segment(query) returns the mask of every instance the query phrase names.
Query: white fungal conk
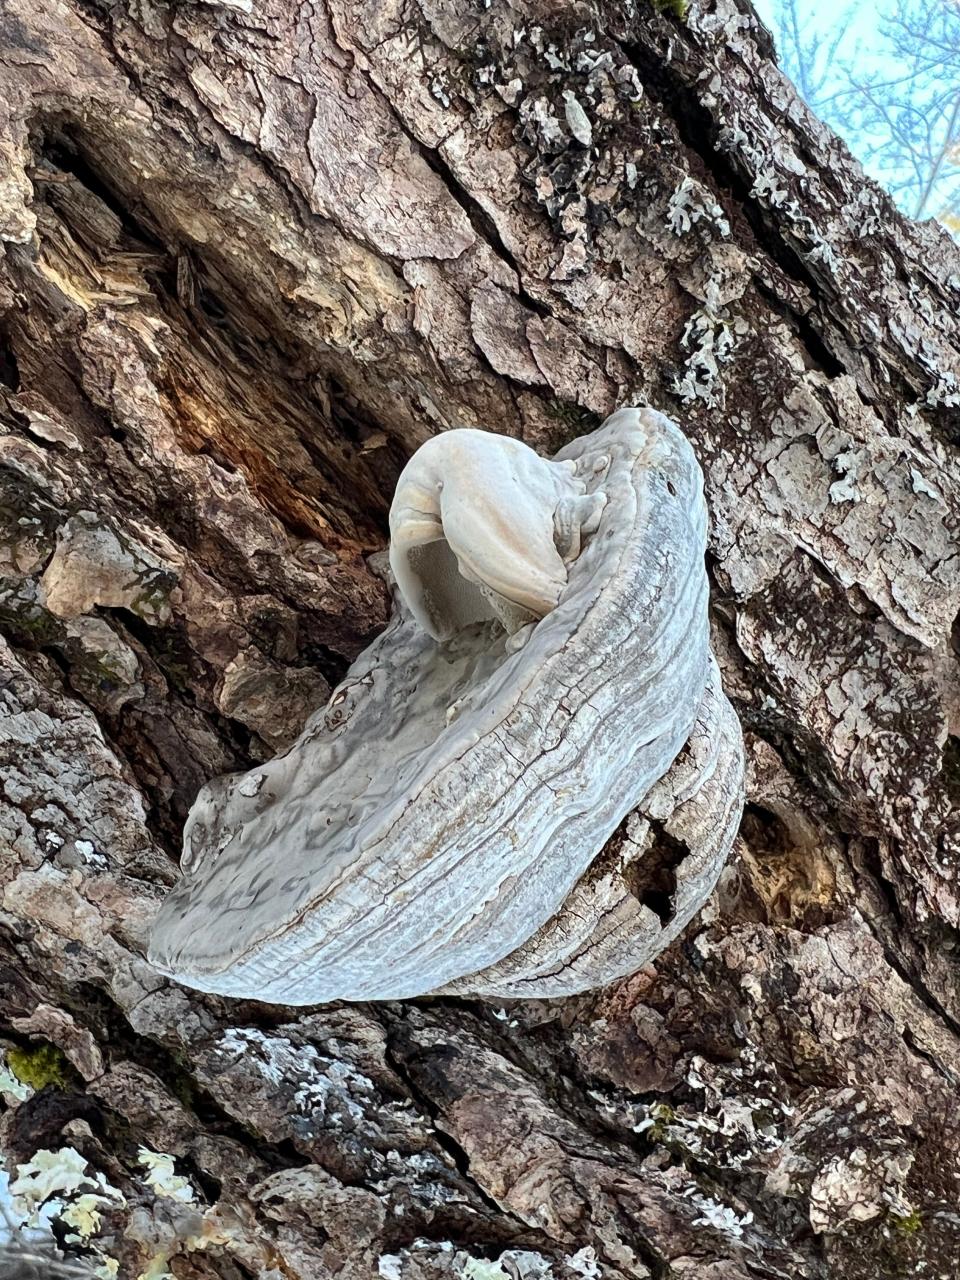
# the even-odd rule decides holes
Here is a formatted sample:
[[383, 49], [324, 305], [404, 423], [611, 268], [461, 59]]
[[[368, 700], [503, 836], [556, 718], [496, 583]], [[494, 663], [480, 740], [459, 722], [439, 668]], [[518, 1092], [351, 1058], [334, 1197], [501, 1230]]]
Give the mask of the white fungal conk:
[[400, 594], [390, 626], [362, 655], [289, 752], [248, 774], [219, 779], [202, 790], [186, 822], [182, 879], [160, 908], [149, 956], [159, 971], [200, 990], [291, 1005], [412, 997], [437, 991], [497, 998], [564, 996], [634, 972], [677, 936], [710, 893], [734, 838], [743, 802], [741, 733], [710, 653], [704, 559], [707, 523], [699, 465], [679, 428], [653, 410], [623, 409], [547, 461], [518, 441], [475, 430], [450, 431], [426, 443], [403, 470], [391, 511], [391, 563]]

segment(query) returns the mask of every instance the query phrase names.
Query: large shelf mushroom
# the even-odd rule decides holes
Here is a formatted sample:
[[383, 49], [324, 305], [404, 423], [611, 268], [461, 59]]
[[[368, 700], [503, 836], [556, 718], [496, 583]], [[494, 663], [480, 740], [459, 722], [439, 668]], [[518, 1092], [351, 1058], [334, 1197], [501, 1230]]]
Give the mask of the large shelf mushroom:
[[201, 791], [186, 824], [182, 879], [161, 906], [149, 953], [156, 968], [192, 988], [292, 1005], [410, 997], [438, 991], [497, 996], [560, 996], [603, 984], [638, 968], [678, 934], [710, 893], [734, 838], [742, 806], [742, 745], [737, 718], [723, 694], [709, 644], [705, 550], [707, 520], [700, 469], [680, 429], [652, 410], [624, 409], [547, 461], [518, 441], [475, 430], [450, 431], [426, 443], [404, 468], [391, 511], [391, 565], [399, 591], [394, 617], [286, 754], [248, 773], [218, 780]]

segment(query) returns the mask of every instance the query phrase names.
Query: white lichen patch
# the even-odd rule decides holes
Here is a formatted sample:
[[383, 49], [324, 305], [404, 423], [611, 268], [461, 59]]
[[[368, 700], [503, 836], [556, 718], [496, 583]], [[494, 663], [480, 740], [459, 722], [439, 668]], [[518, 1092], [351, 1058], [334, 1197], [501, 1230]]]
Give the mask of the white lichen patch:
[[723, 404], [721, 375], [722, 367], [733, 360], [739, 341], [749, 333], [749, 324], [742, 318], [729, 318], [724, 311], [717, 312], [705, 307], [695, 311], [688, 321], [681, 338], [681, 346], [688, 353], [683, 372], [674, 379], [672, 389], [686, 404], [700, 399], [711, 408]]
[[574, 93], [570, 90], [564, 90], [564, 96], [566, 122], [573, 137], [584, 146], [588, 147], [592, 144], [593, 134], [593, 128], [590, 119], [582, 105]]
[[691, 177], [686, 175], [671, 195], [667, 211], [667, 224], [675, 235], [681, 236], [689, 232], [694, 225], [702, 223], [705, 229], [715, 232], [722, 238], [730, 235], [730, 225], [722, 208], [703, 185]]
[[825, 237], [814, 228], [811, 228], [808, 248], [805, 255], [808, 262], [825, 266], [832, 273], [836, 271], [840, 264], [839, 257], [833, 247]]
[[[700, 1108], [686, 1106], [678, 1111], [661, 1103], [625, 1103], [612, 1099], [597, 1098], [609, 1121], [648, 1136], [648, 1140], [682, 1151], [696, 1160], [704, 1160], [735, 1171], [763, 1166], [771, 1154], [780, 1148], [792, 1108], [778, 1096], [766, 1073], [761, 1070], [749, 1045], [744, 1045], [738, 1066], [718, 1068], [696, 1054], [691, 1060], [686, 1079], [690, 1088], [704, 1095]], [[757, 991], [755, 975], [747, 975], [744, 985]]]
[[[404, 1197], [412, 1196], [418, 1204], [434, 1211], [443, 1206], [459, 1202], [462, 1193], [449, 1166], [430, 1151], [406, 1152], [391, 1149], [383, 1153], [374, 1153], [370, 1162], [377, 1177], [371, 1184], [373, 1190], [385, 1200], [393, 1198], [394, 1193], [401, 1193]], [[404, 1215], [403, 1205], [396, 1205], [394, 1211], [400, 1216]]]
[[107, 869], [108, 862], [105, 856], [98, 851], [94, 843], [89, 840], [78, 839], [74, 841], [74, 848], [86, 866], [95, 871], [103, 871]]
[[948, 371], [936, 371], [936, 381], [927, 393], [926, 400], [927, 405], [933, 408], [940, 407], [955, 407], [960, 405], [960, 383], [954, 374]]
[[460, 1268], [459, 1273], [463, 1280], [510, 1280], [510, 1277], [499, 1261], [475, 1258], [467, 1258]]
[[743, 1236], [744, 1228], [753, 1223], [753, 1215], [750, 1211], [743, 1215], [738, 1215], [732, 1208], [713, 1199], [694, 1193], [690, 1198], [701, 1213], [694, 1221], [694, 1226], [707, 1226], [738, 1239]]
[[72, 1147], [63, 1147], [56, 1151], [44, 1149], [37, 1151], [31, 1161], [17, 1166], [17, 1175], [10, 1185], [14, 1208], [30, 1226], [38, 1222], [38, 1212], [43, 1205], [54, 1197], [62, 1199], [89, 1192], [95, 1196], [100, 1204], [124, 1204], [124, 1198], [121, 1192], [110, 1184], [101, 1171], [88, 1171], [88, 1161]]
[[0, 1053], [0, 1095], [4, 1096], [9, 1106], [10, 1102], [16, 1103], [25, 1101], [33, 1095], [34, 1091], [31, 1087], [21, 1082], [9, 1068], [4, 1054]]
[[184, 1204], [195, 1203], [196, 1199], [193, 1188], [188, 1179], [176, 1174], [173, 1157], [164, 1153], [157, 1153], [141, 1146], [138, 1153], [138, 1162], [147, 1169], [143, 1181], [157, 1196], [178, 1201]]
[[911, 487], [913, 492], [917, 494], [922, 494], [938, 502], [943, 503], [944, 499], [943, 495], [938, 488], [932, 484], [915, 468], [910, 468]]
[[756, 174], [749, 194], [751, 199], [761, 200], [776, 208], [784, 205], [788, 200], [789, 192], [781, 185], [777, 173], [772, 170], [760, 169]]
[[[506, 1249], [495, 1259], [478, 1257], [445, 1241], [440, 1242], [419, 1238], [398, 1253], [379, 1255], [376, 1276], [381, 1280], [404, 1280], [408, 1274], [418, 1276], [426, 1274], [456, 1277], [460, 1280], [559, 1280], [550, 1259], [537, 1251], [521, 1249]], [[579, 1277], [583, 1280], [599, 1280], [601, 1273], [596, 1264], [594, 1249], [586, 1248], [567, 1259], [563, 1273]], [[435, 1262], [438, 1268], [435, 1272], [431, 1262]]]
[[563, 144], [565, 140], [563, 128], [548, 99], [541, 96], [530, 95], [524, 99], [519, 109], [520, 119], [538, 135], [543, 145], [547, 148], [555, 147]]
[[104, 1198], [92, 1193], [83, 1193], [65, 1207], [58, 1216], [71, 1229], [65, 1238], [66, 1243], [86, 1243], [100, 1228], [102, 1221], [101, 1209], [106, 1202]]
[[[12, 1209], [18, 1225], [33, 1229], [48, 1229], [51, 1221], [56, 1220], [67, 1228], [63, 1238], [67, 1244], [88, 1245], [101, 1227], [104, 1210], [122, 1208], [126, 1202], [122, 1193], [110, 1184], [103, 1172], [88, 1169], [88, 1161], [72, 1147], [63, 1147], [56, 1151], [44, 1149], [37, 1151], [32, 1160], [17, 1166], [17, 1175], [9, 1184]], [[97, 1273], [109, 1279], [117, 1270], [113, 1260], [93, 1248], [99, 1262]]]
[[582, 1280], [601, 1280], [601, 1272], [597, 1259], [595, 1249], [591, 1246], [586, 1246], [564, 1259], [567, 1269]]
[[449, 81], [445, 72], [441, 70], [431, 74], [428, 84], [430, 94], [445, 108], [450, 108], [451, 102]]
[[218, 1052], [232, 1057], [242, 1055], [255, 1063], [257, 1069], [271, 1085], [293, 1087], [294, 1091], [292, 1101], [297, 1114], [308, 1122], [311, 1130], [321, 1127], [337, 1129], [363, 1120], [364, 1108], [357, 1098], [371, 1106], [376, 1105], [376, 1092], [372, 1081], [344, 1060], [324, 1057], [310, 1044], [297, 1044], [287, 1037], [267, 1035], [255, 1028], [233, 1028], [224, 1033], [219, 1042]]
[[555, 1273], [550, 1261], [540, 1253], [529, 1250], [507, 1250], [494, 1260], [483, 1259], [461, 1255], [457, 1260], [459, 1264], [458, 1273], [465, 1280], [555, 1280]]
[[835, 505], [844, 502], [858, 502], [861, 498], [861, 494], [856, 482], [858, 477], [860, 460], [859, 455], [853, 451], [842, 451], [834, 456], [832, 460], [834, 469], [841, 477], [831, 485], [829, 491], [829, 501]]

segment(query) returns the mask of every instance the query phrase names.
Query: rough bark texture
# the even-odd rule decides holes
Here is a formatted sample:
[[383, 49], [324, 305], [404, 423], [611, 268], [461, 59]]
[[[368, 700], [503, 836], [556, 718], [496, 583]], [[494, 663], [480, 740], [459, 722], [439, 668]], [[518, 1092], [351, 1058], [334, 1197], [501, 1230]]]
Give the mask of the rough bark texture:
[[[3, 543], [0, 840], [0, 1016], [7, 1066], [0, 1143], [9, 1169], [43, 1150], [74, 1149], [109, 1185], [99, 1225], [75, 1231], [125, 1276], [384, 1278], [388, 1280], [955, 1276], [960, 1248], [960, 983], [958, 666], [950, 634], [960, 603], [957, 550], [960, 254], [938, 227], [906, 223], [785, 83], [747, 0], [693, 0], [683, 21], [639, 3], [363, 2], [3, 0], [0, 57], [0, 525]], [[141, 958], [150, 917], [174, 875], [182, 818], [203, 780], [281, 749], [387, 614], [388, 600], [364, 557], [384, 545], [386, 510], [399, 467], [419, 441], [452, 424], [495, 427], [551, 451], [624, 401], [644, 399], [681, 420], [707, 473], [716, 649], [748, 739], [750, 801], [736, 855], [705, 915], [653, 967], [589, 999], [509, 1006], [452, 1000], [291, 1011], [194, 996], [156, 977]]]

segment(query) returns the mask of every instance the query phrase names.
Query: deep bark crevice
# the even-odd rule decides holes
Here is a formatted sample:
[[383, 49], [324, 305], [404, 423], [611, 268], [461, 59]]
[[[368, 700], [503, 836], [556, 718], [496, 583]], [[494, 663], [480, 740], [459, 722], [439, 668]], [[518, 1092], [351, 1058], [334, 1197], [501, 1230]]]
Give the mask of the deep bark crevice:
[[637, 71], [645, 89], [670, 119], [689, 154], [702, 166], [701, 172], [716, 191], [732, 221], [745, 220], [754, 242], [789, 279], [804, 289], [810, 297], [810, 310], [803, 313], [781, 296], [764, 279], [754, 276], [754, 283], [763, 298], [788, 319], [814, 367], [833, 378], [849, 371], [841, 355], [830, 348], [829, 324], [813, 322], [822, 288], [798, 252], [788, 245], [775, 224], [751, 196], [750, 188], [718, 141], [718, 129], [709, 111], [701, 104], [684, 77], [674, 73], [666, 48], [620, 42], [621, 47]]

